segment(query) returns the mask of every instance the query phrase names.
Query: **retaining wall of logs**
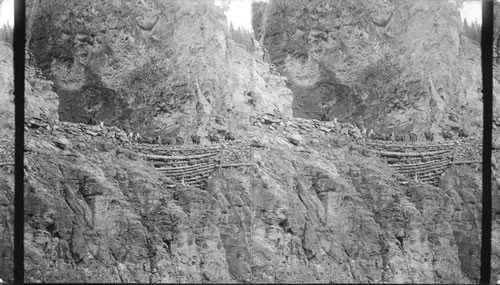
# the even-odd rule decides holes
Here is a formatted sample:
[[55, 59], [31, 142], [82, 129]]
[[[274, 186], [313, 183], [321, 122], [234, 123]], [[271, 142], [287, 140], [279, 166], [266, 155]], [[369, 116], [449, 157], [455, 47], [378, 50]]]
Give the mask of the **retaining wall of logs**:
[[[131, 148], [140, 154], [145, 159], [152, 162], [154, 167], [165, 176], [184, 184], [201, 188], [205, 188], [207, 181], [211, 176], [214, 171], [220, 168], [233, 167], [250, 166], [253, 164], [243, 161], [250, 159], [248, 152], [249, 147], [246, 147], [240, 143], [236, 143], [233, 145], [216, 145], [200, 147], [169, 147], [164, 145], [144, 144], [133, 144]], [[235, 157], [241, 158], [235, 162]]]
[[408, 179], [397, 181], [402, 184], [408, 184], [410, 180], [427, 183], [435, 186], [439, 183], [439, 178], [454, 160], [455, 142], [449, 142], [438, 144], [404, 144], [390, 143], [378, 141], [367, 141], [365, 145], [374, 150], [376, 154], [385, 160], [389, 166]]

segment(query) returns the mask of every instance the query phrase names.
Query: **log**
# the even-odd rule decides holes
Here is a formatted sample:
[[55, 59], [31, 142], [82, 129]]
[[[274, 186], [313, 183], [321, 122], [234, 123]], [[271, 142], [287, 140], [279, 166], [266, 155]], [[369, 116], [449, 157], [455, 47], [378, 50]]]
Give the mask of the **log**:
[[161, 173], [166, 176], [169, 177], [179, 177], [186, 176], [184, 177], [192, 176], [200, 174], [209, 173], [213, 172], [216, 168], [217, 167], [209, 167], [211, 168], [207, 168], [199, 170], [193, 170], [184, 172], [172, 173], [166, 173], [162, 171]]
[[482, 164], [482, 160], [471, 160], [467, 161], [456, 161], [451, 164], [475, 164], [479, 163]]
[[435, 157], [426, 157], [424, 158], [428, 160], [426, 162], [422, 162], [423, 158], [416, 157], [410, 158], [380, 158], [386, 161], [389, 165], [391, 165], [399, 163], [403, 164], [405, 162], [408, 164], [415, 163], [419, 163], [433, 162], [447, 160], [451, 161], [451, 158], [449, 158], [445, 156], [437, 156]]
[[440, 176], [444, 171], [439, 172], [441, 173], [434, 173], [434, 172], [426, 174], [420, 175], [416, 178], [419, 179], [429, 178], [431, 177], [435, 178], [439, 178]]
[[154, 155], [175, 156], [188, 156], [204, 154], [218, 154], [222, 152], [220, 151], [194, 151], [190, 150], [182, 151], [173, 151], [161, 149], [155, 150], [142, 150], [132, 149], [132, 151], [143, 154], [148, 155]]
[[455, 149], [452, 147], [441, 147], [437, 148], [433, 147], [421, 148], [412, 148], [392, 147], [367, 147], [370, 149], [380, 151], [399, 152], [427, 152], [434, 151], [447, 150], [452, 151]]
[[14, 166], [15, 164], [15, 162], [10, 163], [4, 162], [6, 163], [0, 163], [0, 166]]
[[[180, 160], [174, 161], [166, 161], [168, 162], [160, 161], [152, 161], [154, 166], [157, 168], [162, 167], [168, 166], [170, 168], [176, 168], [185, 167], [206, 163], [220, 163], [220, 159], [216, 157], [212, 158], [208, 157], [210, 158], [196, 159], [195, 159], [187, 161]], [[181, 165], [182, 166], [177, 166], [177, 165]]]
[[410, 147], [417, 148], [438, 147], [444, 147], [455, 146], [455, 143], [451, 143], [433, 144], [418, 144], [420, 143], [414, 144], [404, 144], [392, 143], [387, 141], [373, 140], [366, 140], [365, 145], [382, 146], [384, 147], [389, 146]]
[[181, 160], [179, 161], [188, 160], [202, 158], [211, 157], [216, 155], [218, 154], [204, 154], [200, 155], [184, 156], [172, 156], [152, 155], [147, 155], [141, 154], [141, 156], [143, 156], [147, 159], [149, 160], [164, 161]]
[[419, 179], [419, 181], [426, 182], [437, 182], [435, 183], [439, 182], [439, 177], [428, 177], [430, 178], [425, 178]]
[[413, 157], [432, 156], [445, 154], [451, 152], [448, 150], [440, 150], [442, 151], [422, 152], [413, 152], [409, 153], [395, 152], [379, 151], [375, 151], [375, 153], [381, 156], [392, 157]]
[[163, 167], [155, 168], [159, 171], [168, 171], [170, 170], [175, 171], [179, 170], [180, 171], [184, 170], [188, 170], [200, 168], [206, 166], [216, 166], [219, 164], [215, 163], [203, 163], [199, 164], [193, 165], [188, 166], [172, 168], [173, 167]]
[[447, 168], [449, 166], [445, 165], [440, 165], [442, 166], [437, 166], [426, 168], [420, 169], [414, 170], [416, 169], [411, 169], [399, 170], [395, 169], [398, 173], [405, 174], [411, 174], [411, 176], [414, 176], [416, 174], [424, 174], [428, 173], [432, 171], [435, 171], [443, 169], [443, 170]]
[[396, 168], [400, 168], [400, 169], [412, 167], [427, 166], [431, 166], [441, 164], [450, 164], [452, 163], [446, 160], [435, 160], [433, 161], [423, 162], [419, 163], [403, 164], [389, 164], [391, 167]]
[[232, 164], [221, 164], [220, 167], [223, 168], [235, 167], [246, 166], [255, 166], [255, 163], [236, 163]]
[[197, 182], [206, 181], [207, 179], [211, 174], [205, 174], [199, 177], [194, 177], [187, 179], [183, 180], [186, 182], [195, 182], [195, 183]]
[[157, 150], [158, 149], [169, 151], [180, 151], [201, 150], [219, 150], [223, 148], [220, 146], [209, 147], [181, 148], [170, 148], [169, 146], [165, 145], [157, 145], [157, 144], [153, 146], [150, 144], [132, 144], [132, 148], [148, 150], [149, 149]]

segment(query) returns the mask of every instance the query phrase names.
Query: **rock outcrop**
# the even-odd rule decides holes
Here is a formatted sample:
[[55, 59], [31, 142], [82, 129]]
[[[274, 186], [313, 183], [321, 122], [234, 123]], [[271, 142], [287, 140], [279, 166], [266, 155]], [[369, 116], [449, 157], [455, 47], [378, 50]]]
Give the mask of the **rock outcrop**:
[[[138, 155], [118, 145], [116, 140], [104, 136], [78, 135], [73, 136], [58, 132], [43, 131], [31, 125], [27, 132], [25, 245], [26, 251], [26, 280], [30, 282], [81, 281], [98, 282], [354, 282], [469, 283], [477, 279], [479, 237], [478, 233], [479, 205], [479, 173], [460, 169], [446, 174], [439, 188], [415, 182], [403, 187], [395, 182], [399, 175], [382, 162], [359, 147], [352, 138], [332, 134], [327, 141], [335, 144], [329, 146], [313, 137], [305, 136], [299, 146], [289, 142], [286, 135], [273, 130], [251, 127], [248, 134], [259, 138], [261, 146], [253, 149], [254, 167], [226, 169], [215, 172], [204, 190], [182, 185], [164, 177]], [[7, 204], [12, 200], [12, 188], [6, 188]]]
[[207, 1], [191, 1], [170, 0], [164, 1], [118, 2], [68, 1], [40, 2], [34, 9], [34, 21], [39, 25], [33, 25], [31, 45], [37, 64], [54, 84], [54, 89], [60, 97], [59, 114], [62, 120], [66, 121], [86, 123], [90, 120], [103, 121], [107, 125], [115, 125], [124, 129], [148, 133], [161, 128], [165, 133], [187, 135], [194, 133], [206, 134], [206, 130], [221, 129], [237, 131], [245, 126], [249, 114], [263, 111], [289, 113], [292, 99], [290, 90], [286, 88], [284, 78], [270, 71], [269, 65], [254, 57], [253, 50], [248, 50], [229, 38], [223, 11]]
[[261, 3], [255, 6], [254, 27], [270, 54], [270, 59], [287, 78], [294, 95], [293, 110], [295, 116], [307, 118], [326, 119], [340, 118], [352, 122], [357, 122], [380, 132], [408, 132], [412, 130], [419, 134], [429, 129], [439, 134], [443, 130], [475, 132], [481, 124], [481, 78], [479, 45], [465, 36], [457, 7], [449, 1], [424, 0], [420, 1], [385, 1], [381, 0], [332, 2], [323, 0], [305, 1], [272, 0], [269, 4]]

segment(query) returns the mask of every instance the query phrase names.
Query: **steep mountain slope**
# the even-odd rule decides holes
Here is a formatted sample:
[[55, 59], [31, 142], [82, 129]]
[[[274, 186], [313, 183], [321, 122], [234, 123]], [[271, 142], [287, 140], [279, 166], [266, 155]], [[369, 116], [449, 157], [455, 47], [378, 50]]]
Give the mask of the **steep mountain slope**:
[[[349, 138], [333, 133], [320, 137], [316, 134], [302, 138], [298, 144], [289, 142], [283, 132], [252, 126], [246, 134], [260, 143], [253, 153], [254, 167], [216, 171], [205, 189], [184, 186], [164, 177], [136, 154], [105, 138], [76, 132], [67, 124], [55, 123], [49, 130], [32, 125], [27, 131], [26, 184], [25, 264], [27, 281], [35, 282], [249, 282], [353, 282], [470, 283], [478, 279], [479, 253], [479, 196], [480, 172], [467, 168], [451, 170], [443, 178], [439, 188], [417, 183], [401, 186], [394, 182], [399, 175]], [[0, 188], [7, 204], [12, 202], [12, 188]], [[4, 240], [9, 232], [2, 232]]]
[[[163, 177], [148, 163], [116, 141], [77, 130], [79, 126], [60, 122], [57, 117], [58, 97], [50, 92], [52, 83], [34, 74], [28, 79], [30, 86], [37, 86], [29, 96], [38, 98], [36, 108], [27, 109], [32, 121], [27, 124], [25, 171], [26, 175], [25, 266], [26, 282], [259, 282], [456, 283], [477, 283], [479, 259], [480, 172], [470, 168], [454, 168], [444, 175], [439, 188], [417, 183], [401, 186], [395, 182], [399, 175], [346, 134], [319, 131], [306, 134], [295, 133], [290, 140], [288, 124], [249, 125], [239, 131], [246, 140], [253, 142], [253, 166], [215, 172], [205, 190], [186, 186]], [[236, 107], [243, 114], [276, 108], [286, 115], [291, 113], [291, 105], [281, 77], [264, 71], [269, 69], [266, 63], [251, 61], [262, 66], [257, 68], [241, 61], [242, 75], [257, 70], [268, 77], [266, 93], [274, 101], [269, 105], [266, 97], [248, 112], [244, 103]], [[13, 185], [6, 171], [1, 168], [0, 213], [5, 218], [0, 231], [0, 241], [12, 241], [12, 232], [7, 229], [13, 215]], [[43, 66], [43, 56], [49, 56], [55, 59], [42, 70], [53, 70], [54, 86], [61, 100], [68, 100], [61, 85], [80, 81], [67, 81], [56, 71], [63, 66], [64, 51], [48, 49], [49, 55], [40, 52], [46, 47], [38, 46], [38, 63]], [[187, 65], [204, 60], [207, 69], [192, 69], [192, 78], [213, 78], [218, 75], [204, 73], [223, 66], [229, 82], [240, 74], [227, 74], [234, 64], [219, 65], [195, 52], [179, 51]], [[206, 6], [179, 4], [191, 19], [179, 37], [190, 38], [207, 19], [199, 14]], [[98, 117], [120, 124], [122, 114], [118, 95], [98, 112]], [[9, 243], [1, 242], [0, 278], [8, 281]], [[253, 82], [254, 91], [265, 87], [258, 77], [233, 82], [235, 90]], [[231, 104], [230, 96], [207, 102], [211, 110], [217, 110], [217, 104]], [[104, 10], [110, 2], [94, 2], [88, 13]], [[138, 78], [130, 89], [150, 88]], [[121, 8], [143, 7], [143, 1], [125, 4]], [[81, 101], [73, 101], [75, 112], [86, 107]], [[221, 117], [230, 125], [234, 115], [223, 113]], [[184, 108], [184, 101], [176, 101], [175, 110]], [[162, 84], [175, 84], [173, 77], [168, 77]], [[104, 93], [91, 93], [99, 102]], [[241, 58], [251, 58], [241, 47]], [[70, 3], [52, 2], [70, 9]], [[212, 119], [207, 112], [202, 118], [207, 118], [209, 128]], [[60, 9], [57, 20], [66, 16]], [[115, 110], [108, 117], [103, 110]], [[495, 208], [500, 205], [496, 191]], [[66, 74], [70, 78], [76, 74], [69, 70]], [[61, 119], [68, 115], [60, 110]], [[113, 76], [126, 76], [118, 71]], [[175, 2], [161, 2], [166, 6]], [[144, 111], [151, 107], [144, 103]], [[496, 274], [500, 267], [495, 263]], [[189, 133], [189, 126], [182, 127]]]
[[268, 66], [255, 58], [240, 45], [229, 39], [224, 13], [208, 1], [134, 1], [130, 2], [88, 1], [51, 1], [29, 6], [34, 10], [34, 22], [30, 44], [37, 60], [37, 64], [54, 83], [54, 89], [60, 97], [60, 120], [85, 123], [93, 117], [98, 121], [145, 133], [160, 129], [164, 132], [184, 136], [199, 131], [203, 134], [212, 129], [230, 129], [236, 132], [245, 125], [249, 114], [262, 111], [287, 113], [292, 100], [290, 91], [285, 87], [284, 78], [271, 73]]
[[5, 163], [12, 163], [14, 159], [13, 155], [14, 137], [14, 106], [13, 101], [14, 97], [12, 92], [13, 86], [13, 55], [10, 46], [0, 41], [0, 165], [0, 197], [0, 234], [0, 268], [0, 278], [6, 282], [13, 280], [13, 222], [14, 224], [13, 201], [14, 174], [12, 166], [2, 165]]
[[271, 60], [289, 80], [289, 85], [294, 94], [294, 115], [307, 118], [330, 119], [337, 117], [385, 132], [406, 132], [413, 130], [420, 134], [427, 128], [439, 134], [443, 128], [458, 133], [462, 127], [469, 134], [480, 125], [481, 97], [480, 90], [481, 78], [479, 46], [464, 36], [457, 7], [448, 1], [385, 1], [381, 0], [336, 2], [320, 0], [306, 1], [294, 1], [272, 0], [269, 5], [261, 3], [255, 6], [254, 27], [269, 52]]

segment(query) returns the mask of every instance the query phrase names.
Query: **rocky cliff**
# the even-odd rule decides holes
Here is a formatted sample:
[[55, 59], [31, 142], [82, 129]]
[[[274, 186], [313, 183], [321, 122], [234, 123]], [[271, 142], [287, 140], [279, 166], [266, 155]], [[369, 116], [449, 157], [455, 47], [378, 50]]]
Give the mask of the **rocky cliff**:
[[[251, 126], [247, 133], [251, 140], [257, 140], [253, 152], [255, 166], [216, 171], [204, 189], [186, 186], [161, 176], [151, 165], [116, 141], [82, 132], [68, 123], [48, 124], [44, 127], [39, 124], [27, 124], [26, 183], [25, 266], [27, 282], [256, 282], [467, 283], [477, 280], [479, 265], [480, 172], [465, 167], [448, 171], [442, 178], [440, 188], [418, 183], [401, 186], [395, 182], [399, 175], [348, 136], [332, 133], [314, 132], [307, 136], [280, 127], [273, 129]], [[3, 196], [11, 203], [12, 189], [7, 187]]]
[[480, 89], [481, 83], [480, 56], [479, 45], [465, 36], [456, 4], [451, 1], [385, 1], [381, 0], [336, 2], [319, 0], [309, 1], [295, 1], [273, 0], [269, 4], [261, 3], [254, 5], [254, 27], [270, 54], [270, 59], [289, 80], [289, 86], [294, 94], [293, 115], [306, 118], [329, 119], [335, 117], [351, 121], [384, 132], [408, 132], [412, 130], [419, 133], [427, 129], [439, 134], [444, 129], [458, 133], [462, 128], [469, 134], [480, 125], [481, 97]]
[[37, 64], [54, 83], [54, 89], [60, 97], [59, 113], [62, 120], [87, 123], [92, 118], [130, 130], [148, 133], [161, 129], [168, 134], [184, 135], [215, 129], [229, 129], [237, 131], [244, 126], [249, 114], [262, 111], [288, 113], [292, 98], [289, 89], [285, 88], [284, 78], [271, 72], [268, 65], [252, 56], [258, 49], [249, 51], [228, 37], [228, 30], [222, 10], [207, 1], [172, 1], [101, 2], [91, 1], [61, 1], [43, 2], [35, 1], [36, 5], [30, 5], [34, 22], [30, 44]]
[[[41, 73], [29, 66], [28, 86], [33, 87], [28, 99], [34, 106], [27, 112], [25, 156], [25, 276], [27, 282], [216, 282], [241, 283], [245, 282], [468, 283], [478, 282], [480, 214], [480, 170], [469, 167], [455, 167], [442, 176], [439, 187], [413, 182], [404, 187], [395, 182], [402, 177], [360, 144], [360, 131], [350, 124], [329, 122], [329, 128], [319, 127], [316, 121], [291, 118], [290, 92], [285, 88], [283, 78], [271, 72], [269, 65], [230, 40], [218, 42], [215, 37], [201, 38], [201, 27], [223, 27], [215, 7], [196, 1], [86, 2], [45, 2], [37, 19], [52, 28], [47, 32], [33, 33], [32, 44]], [[245, 123], [238, 133], [251, 144], [253, 165], [215, 171], [204, 189], [191, 187], [165, 177], [128, 146], [124, 132], [109, 126], [112, 122], [130, 128], [164, 127], [182, 116], [201, 118], [198, 133], [207, 132], [224, 122], [231, 127], [238, 111], [244, 118], [261, 111], [272, 111], [262, 121]], [[0, 278], [11, 281], [13, 196], [12, 170], [8, 166], [0, 169], [0, 251]], [[163, 81], [151, 79], [149, 72], [161, 72], [156, 69], [137, 69], [138, 63], [145, 59], [164, 68], [176, 68]], [[129, 29], [122, 26], [139, 25], [135, 34], [122, 37], [123, 51], [116, 48], [115, 36], [105, 42], [95, 38], [86, 28], [103, 37]], [[159, 99], [147, 90], [156, 88], [154, 84], [169, 86], [172, 99]], [[106, 122], [104, 127], [64, 122], [86, 120], [92, 112]], [[139, 17], [138, 22], [118, 20], [120, 15], [139, 15], [160, 12], [158, 18]], [[499, 273], [500, 246], [494, 244], [494, 272]], [[169, 107], [163, 117], [155, 113], [154, 100]], [[168, 51], [174, 56], [158, 61], [148, 56]], [[211, 115], [233, 103], [235, 112], [222, 112], [218, 120]], [[211, 90], [241, 90], [252, 98], [242, 98], [240, 93], [216, 93]], [[195, 132], [188, 124], [179, 127], [180, 135]], [[74, 40], [89, 50], [67, 49]], [[94, 22], [123, 28], [97, 29]], [[109, 62], [117, 50], [123, 52], [114, 65]], [[203, 95], [194, 101], [183, 99], [184, 94]], [[79, 62], [76, 56], [86, 53], [89, 61]], [[203, 107], [195, 112], [190, 106], [199, 103]], [[257, 101], [252, 107], [243, 102], [250, 99]], [[166, 21], [165, 25], [155, 26], [154, 21]], [[495, 209], [500, 205], [495, 191]], [[127, 75], [137, 74], [134, 82]], [[1, 101], [10, 94], [3, 91]], [[496, 222], [494, 236], [499, 236]]]

